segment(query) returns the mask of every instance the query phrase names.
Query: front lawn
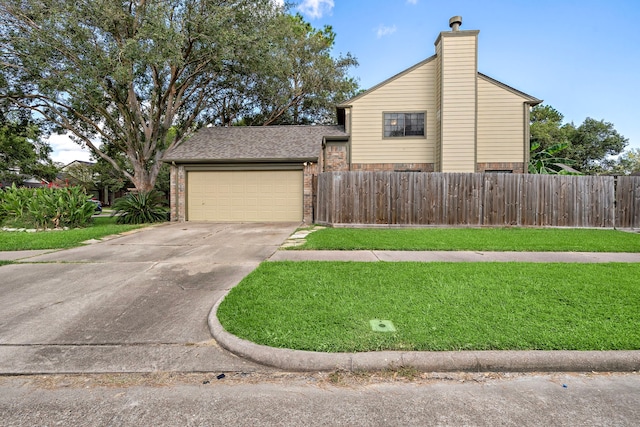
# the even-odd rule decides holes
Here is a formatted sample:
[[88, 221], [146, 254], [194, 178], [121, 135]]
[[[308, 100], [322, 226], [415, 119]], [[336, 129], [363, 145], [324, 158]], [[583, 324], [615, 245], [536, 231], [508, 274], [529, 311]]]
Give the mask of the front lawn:
[[614, 230], [527, 228], [404, 228], [400, 229], [358, 228], [324, 228], [316, 231], [307, 236], [305, 244], [290, 249], [323, 250], [389, 250], [500, 251], [619, 252], [640, 252], [640, 234]]
[[[226, 330], [235, 335], [253, 342], [273, 347], [330, 352], [397, 350], [443, 351], [448, 350], [640, 350], [640, 264], [616, 264], [439, 263], [266, 262], [232, 289], [219, 308], [218, 317]], [[370, 323], [372, 319], [391, 320], [397, 332], [373, 332]]]
[[98, 239], [110, 235], [118, 234], [127, 231], [141, 227], [141, 225], [120, 225], [115, 223], [116, 217], [94, 217], [92, 225], [86, 228], [82, 228], [60, 231], [20, 232], [10, 232], [0, 231], [0, 251], [34, 250], [37, 249], [55, 249], [68, 248], [78, 246], [83, 242], [92, 239]]

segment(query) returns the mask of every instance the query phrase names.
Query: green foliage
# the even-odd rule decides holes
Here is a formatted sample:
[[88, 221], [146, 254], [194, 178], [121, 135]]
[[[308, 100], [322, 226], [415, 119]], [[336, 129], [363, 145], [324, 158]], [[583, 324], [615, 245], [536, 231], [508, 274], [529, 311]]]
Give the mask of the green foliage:
[[590, 118], [586, 118], [580, 126], [576, 127], [573, 123], [563, 124], [563, 115], [549, 105], [538, 105], [531, 110], [530, 138], [531, 156], [530, 173], [556, 173], [562, 170], [557, 164], [569, 165], [583, 173], [590, 174], [604, 172], [612, 163], [607, 157], [620, 154], [628, 143], [628, 139], [619, 134], [611, 123]]
[[169, 164], [164, 163], [161, 167], [155, 183], [155, 190], [159, 191], [165, 195], [169, 194], [170, 190], [170, 168]]
[[[261, 57], [269, 54], [277, 16], [285, 12], [272, 0], [192, 0], [129, 2], [114, 2], [110, 0], [91, 0], [80, 2], [63, 2], [55, 0], [3, 0], [0, 5], [2, 59], [0, 95], [17, 105], [35, 110], [63, 131], [71, 133], [78, 142], [86, 145], [117, 169], [142, 192], [152, 189], [165, 152], [178, 145], [209, 118], [215, 116], [233, 81], [238, 80], [245, 71], [243, 63], [258, 63]], [[117, 159], [98, 149], [96, 141], [111, 145], [114, 151], [126, 155], [130, 169], [123, 168]]]
[[625, 152], [616, 159], [610, 159], [603, 164], [603, 169], [612, 174], [619, 175], [623, 175], [640, 174], [640, 148], [634, 148]]
[[542, 150], [539, 143], [532, 143], [531, 148], [529, 165], [528, 169], [529, 173], [534, 174], [572, 175], [576, 175], [580, 174], [569, 169], [570, 165], [574, 165], [575, 161], [565, 157], [559, 157], [558, 153], [565, 151], [570, 144], [565, 142], [549, 146]]
[[95, 210], [95, 205], [89, 199], [83, 188], [79, 187], [55, 188], [39, 188], [35, 189], [25, 188], [18, 188], [14, 185], [0, 192], [0, 219], [4, 224], [40, 229], [44, 229], [68, 227], [83, 227], [90, 223]]
[[286, 14], [279, 17], [279, 24], [272, 40], [274, 47], [272, 54], [263, 56], [258, 66], [261, 71], [249, 75], [252, 82], [248, 107], [259, 112], [244, 114], [244, 123], [250, 125], [336, 123], [335, 106], [356, 94], [358, 87], [357, 81], [348, 76], [349, 69], [358, 65], [357, 61], [350, 53], [333, 59], [331, 51], [335, 43], [336, 34], [330, 26], [325, 26], [321, 29], [315, 29], [298, 14], [293, 16]]
[[6, 183], [15, 183], [20, 185], [25, 177], [33, 176], [40, 179], [51, 181], [56, 177], [57, 169], [49, 158], [51, 149], [46, 143], [39, 141], [40, 133], [39, 127], [24, 113], [15, 115], [10, 120], [4, 112], [0, 112], [0, 181]]
[[70, 185], [82, 187], [87, 193], [96, 188], [97, 175], [95, 171], [95, 165], [86, 163], [77, 163], [68, 167], [64, 172], [65, 179], [69, 182]]
[[612, 124], [603, 120], [597, 120], [590, 118], [586, 118], [584, 122], [573, 131], [570, 135], [571, 146], [567, 149], [566, 156], [574, 160], [577, 164], [578, 168], [586, 173], [596, 173], [602, 171], [601, 163], [609, 156], [617, 155], [621, 153], [628, 143], [628, 139], [618, 133]]
[[167, 221], [167, 209], [163, 206], [164, 202], [163, 195], [159, 192], [154, 190], [149, 192], [135, 192], [129, 193], [125, 196], [116, 200], [113, 205], [114, 210], [112, 215], [119, 215], [117, 220], [119, 224], [139, 224]]
[[531, 110], [530, 117], [530, 139], [532, 148], [536, 143], [540, 150], [546, 150], [550, 147], [569, 143], [568, 135], [571, 125], [563, 125], [564, 116], [552, 107], [548, 105], [537, 105]]

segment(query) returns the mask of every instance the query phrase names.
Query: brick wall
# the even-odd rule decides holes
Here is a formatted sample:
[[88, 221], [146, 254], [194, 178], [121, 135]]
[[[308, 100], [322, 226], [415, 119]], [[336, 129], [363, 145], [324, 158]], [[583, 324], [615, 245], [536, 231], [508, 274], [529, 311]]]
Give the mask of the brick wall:
[[170, 172], [170, 215], [171, 221], [175, 221], [184, 222], [186, 219], [186, 189], [185, 185], [186, 181], [186, 175], [184, 166], [171, 165]]
[[494, 171], [511, 171], [514, 173], [524, 173], [524, 163], [520, 162], [491, 162], [489, 163], [477, 163], [477, 172]]
[[434, 164], [430, 163], [355, 163], [351, 165], [351, 171], [406, 171], [429, 172], [434, 172]]
[[177, 221], [177, 208], [178, 194], [177, 187], [178, 189], [177, 176], [177, 166], [171, 165], [170, 168], [170, 187], [169, 191], [170, 209], [170, 221]]
[[327, 172], [349, 171], [347, 148], [346, 144], [342, 144], [340, 145], [327, 145], [324, 149], [324, 161], [323, 170]]
[[313, 224], [313, 196], [314, 192], [313, 185], [313, 176], [318, 174], [318, 164], [316, 163], [309, 162], [304, 166], [303, 175], [303, 221], [307, 224]]

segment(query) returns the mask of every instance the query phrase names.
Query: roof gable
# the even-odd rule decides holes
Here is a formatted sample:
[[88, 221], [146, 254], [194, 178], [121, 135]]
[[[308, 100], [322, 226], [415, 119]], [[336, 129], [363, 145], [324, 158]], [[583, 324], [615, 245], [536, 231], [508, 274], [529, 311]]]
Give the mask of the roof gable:
[[428, 63], [432, 61], [437, 57], [434, 55], [416, 64], [393, 76], [376, 85], [369, 89], [342, 103], [341, 103], [336, 107], [340, 108], [349, 107], [351, 103], [388, 84], [398, 79]]
[[[346, 101], [345, 101], [337, 106], [339, 108], [345, 108], [351, 106], [351, 104], [374, 91], [406, 75], [424, 65], [436, 59], [436, 54], [389, 78], [367, 90]], [[510, 86], [492, 78], [482, 73], [478, 72], [478, 77], [509, 91], [523, 98], [532, 105], [536, 105], [543, 102], [543, 101], [516, 89]]]

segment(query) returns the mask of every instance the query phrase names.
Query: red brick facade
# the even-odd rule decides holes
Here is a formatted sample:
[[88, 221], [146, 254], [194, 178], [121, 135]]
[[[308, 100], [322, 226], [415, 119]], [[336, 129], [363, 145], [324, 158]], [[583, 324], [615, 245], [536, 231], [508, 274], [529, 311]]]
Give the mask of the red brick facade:
[[338, 145], [328, 145], [324, 148], [323, 152], [324, 156], [323, 172], [329, 172], [348, 171], [349, 169], [347, 148], [346, 144], [340, 144]]

